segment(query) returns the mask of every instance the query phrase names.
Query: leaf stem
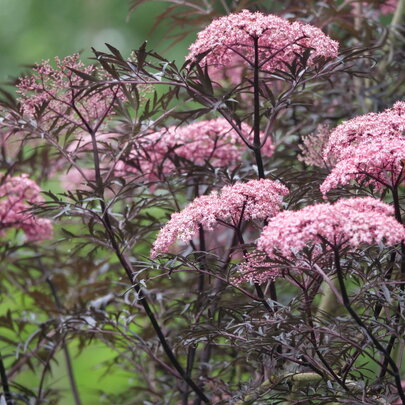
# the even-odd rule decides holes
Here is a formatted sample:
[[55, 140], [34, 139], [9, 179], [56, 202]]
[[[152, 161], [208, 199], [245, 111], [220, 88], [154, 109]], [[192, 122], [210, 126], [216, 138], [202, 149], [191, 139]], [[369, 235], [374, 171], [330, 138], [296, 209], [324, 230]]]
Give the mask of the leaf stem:
[[345, 285], [344, 280], [343, 273], [340, 262], [340, 257], [338, 248], [333, 247], [336, 270], [338, 279], [344, 305], [346, 309], [357, 324], [363, 330], [373, 343], [377, 350], [381, 352], [385, 358], [387, 362], [391, 367], [398, 393], [401, 399], [403, 405], [405, 405], [405, 394], [401, 384], [400, 372], [395, 362], [390, 355], [370, 330], [364, 323], [359, 316], [353, 309], [350, 302]]

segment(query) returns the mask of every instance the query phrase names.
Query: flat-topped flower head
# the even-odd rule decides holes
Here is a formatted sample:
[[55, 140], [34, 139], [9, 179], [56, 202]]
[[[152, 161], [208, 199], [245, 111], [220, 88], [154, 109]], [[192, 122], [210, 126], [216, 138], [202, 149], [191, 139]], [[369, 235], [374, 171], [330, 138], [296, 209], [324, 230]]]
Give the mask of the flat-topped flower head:
[[379, 138], [383, 137], [400, 138], [404, 138], [405, 124], [405, 102], [399, 101], [391, 108], [379, 113], [371, 113], [356, 117], [343, 123], [335, 128], [331, 134], [327, 145], [324, 151], [324, 159], [335, 158], [339, 161], [339, 156], [345, 153], [347, 146], [355, 145], [367, 138]]
[[285, 211], [270, 219], [257, 242], [257, 247], [271, 258], [275, 258], [279, 255], [292, 260], [299, 260], [303, 249], [307, 247], [312, 248], [318, 253], [336, 248], [351, 251], [355, 250], [363, 245], [375, 245], [383, 243], [388, 246], [394, 245], [405, 240], [405, 228], [391, 216], [394, 208], [376, 199], [368, 197], [366, 198], [356, 198], [340, 200], [333, 204], [327, 203], [308, 206], [298, 211]]
[[388, 188], [396, 186], [403, 180], [403, 175], [405, 156], [405, 137], [399, 139], [386, 137], [374, 138], [365, 140], [356, 145], [347, 147], [341, 154], [339, 161], [322, 184], [320, 188], [322, 193], [325, 195], [331, 190], [341, 185], [347, 185], [353, 180], [364, 185], [372, 185], [378, 189]]
[[286, 19], [273, 15], [266, 15], [259, 12], [251, 12], [246, 9], [241, 12], [232, 14], [216, 19], [202, 31], [198, 35], [197, 40], [191, 45], [187, 59], [193, 61], [201, 54], [208, 52], [201, 61], [201, 65], [216, 66], [230, 65], [237, 54], [248, 66], [254, 63], [254, 41], [258, 40], [259, 54], [259, 63], [263, 70], [272, 71], [279, 69], [285, 70], [285, 63], [290, 63], [296, 58], [296, 54], [302, 54], [306, 48], [311, 50], [309, 64], [312, 64], [317, 57], [334, 58], [338, 55], [338, 43], [330, 38], [316, 27], [296, 21], [291, 23]]
[[[135, 143], [134, 148], [127, 160], [129, 164], [121, 165], [120, 171], [135, 172], [139, 171], [152, 177], [158, 177], [159, 170], [165, 174], [171, 174], [181, 167], [181, 163], [190, 163], [197, 166], [203, 166], [208, 163], [215, 167], [234, 167], [241, 162], [243, 153], [248, 149], [237, 131], [223, 118], [216, 119], [199, 121], [188, 125], [174, 126], [151, 133], [141, 138]], [[253, 129], [247, 124], [242, 122], [240, 130], [247, 141], [252, 142], [253, 138]], [[262, 149], [263, 156], [270, 157], [274, 151], [274, 147], [270, 139], [268, 139]]]
[[4, 234], [4, 231], [11, 228], [24, 230], [23, 231], [29, 241], [36, 241], [45, 239], [49, 239], [52, 235], [52, 227], [51, 222], [47, 219], [40, 218], [33, 215], [29, 210], [31, 204], [37, 204], [42, 202], [43, 200], [40, 194], [40, 188], [34, 181], [30, 180], [26, 174], [22, 174], [24, 175], [4, 178], [0, 175], [0, 235]]
[[180, 212], [174, 213], [169, 221], [160, 231], [153, 245], [151, 256], [155, 257], [160, 253], [166, 253], [178, 239], [184, 242], [191, 240], [201, 226], [206, 230], [212, 230], [219, 223], [237, 226], [241, 220], [264, 220], [270, 218], [279, 212], [282, 199], [288, 192], [287, 188], [281, 184], [270, 180], [262, 179], [249, 181], [245, 183], [236, 183], [232, 185], [223, 187], [219, 192], [215, 191], [205, 196], [198, 197]]

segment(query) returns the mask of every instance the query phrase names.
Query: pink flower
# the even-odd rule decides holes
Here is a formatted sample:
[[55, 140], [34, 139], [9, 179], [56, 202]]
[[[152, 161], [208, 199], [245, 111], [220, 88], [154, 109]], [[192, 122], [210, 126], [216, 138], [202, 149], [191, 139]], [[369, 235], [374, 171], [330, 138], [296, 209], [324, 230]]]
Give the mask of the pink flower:
[[298, 211], [285, 211], [270, 219], [257, 242], [258, 249], [266, 253], [269, 258], [275, 258], [279, 255], [292, 260], [300, 260], [304, 247], [314, 248], [313, 254], [319, 254], [325, 251], [330, 251], [331, 247], [353, 251], [365, 244], [372, 245], [383, 243], [388, 246], [397, 244], [405, 239], [405, 228], [392, 217], [393, 208], [377, 199], [369, 198], [357, 198], [340, 200], [333, 204], [327, 203], [308, 206]]
[[380, 6], [380, 10], [382, 14], [390, 14], [394, 12], [395, 12], [396, 8], [397, 8], [398, 0], [386, 0], [384, 4]]
[[201, 61], [202, 65], [217, 66], [228, 65], [233, 59], [235, 54], [240, 55], [250, 66], [254, 60], [254, 38], [258, 39], [259, 50], [259, 60], [263, 70], [272, 71], [276, 69], [286, 70], [284, 63], [290, 63], [296, 58], [296, 54], [302, 54], [305, 49], [312, 49], [308, 64], [313, 64], [316, 57], [335, 58], [338, 53], [338, 43], [327, 36], [318, 28], [299, 22], [292, 23], [285, 19], [274, 15], [265, 15], [259, 12], [251, 12], [246, 9], [241, 12], [215, 19], [211, 24], [198, 34], [196, 42], [191, 45], [187, 59], [193, 61], [202, 53], [209, 52]]
[[[183, 164], [188, 162], [198, 166], [205, 166], [207, 163], [215, 167], [234, 166], [239, 163], [247, 147], [238, 134], [224, 118], [219, 118], [210, 120], [199, 121], [185, 126], [174, 126], [151, 133], [139, 139], [124, 164], [119, 167], [119, 174], [123, 175], [127, 172], [142, 173], [152, 178], [160, 178], [159, 173], [168, 174], [173, 173]], [[241, 130], [247, 140], [252, 142], [253, 136], [252, 127], [242, 122]], [[269, 157], [274, 153], [274, 146], [268, 138], [262, 150], [263, 156]]]
[[46, 107], [41, 116], [41, 123], [42, 129], [54, 128], [55, 123], [59, 126], [80, 127], [85, 129], [82, 118], [91, 124], [101, 118], [109, 107], [115, 96], [119, 97], [123, 94], [117, 89], [107, 88], [93, 92], [83, 91], [90, 82], [74, 72], [76, 70], [86, 75], [105, 76], [105, 73], [100, 74], [93, 65], [85, 66], [79, 59], [79, 54], [71, 55], [63, 59], [55, 58], [55, 69], [47, 60], [34, 67], [32, 75], [21, 77], [17, 85], [17, 92], [20, 96], [19, 101], [21, 102], [23, 115], [29, 120], [36, 117], [36, 113], [44, 106]]
[[339, 161], [320, 187], [321, 191], [324, 195], [339, 185], [346, 185], [352, 180], [368, 185], [374, 185], [377, 189], [381, 189], [385, 187], [397, 186], [403, 177], [403, 168], [405, 157], [405, 138], [396, 139], [384, 137], [378, 138], [371, 138], [359, 143], [358, 145], [348, 146], [341, 154]]
[[354, 118], [338, 126], [331, 134], [323, 154], [324, 159], [334, 159], [336, 163], [332, 171], [321, 186], [321, 190], [324, 195], [332, 189], [340, 185], [346, 185], [352, 180], [373, 185], [380, 189], [384, 187], [396, 186], [401, 179], [404, 155], [405, 139], [404, 135], [405, 127], [405, 102], [396, 102], [392, 108], [379, 113], [372, 113]]
[[345, 153], [347, 146], [356, 145], [366, 138], [378, 138], [382, 137], [391, 138], [402, 138], [405, 130], [405, 102], [399, 101], [391, 108], [379, 113], [371, 113], [357, 117], [345, 122], [334, 129], [331, 134], [327, 145], [324, 151], [324, 159], [328, 159], [332, 157], [338, 160], [340, 155]]
[[43, 201], [40, 195], [40, 188], [34, 181], [30, 180], [25, 173], [20, 176], [0, 178], [0, 233], [9, 228], [22, 229], [26, 235], [28, 240], [35, 241], [52, 238], [52, 227], [51, 223], [48, 219], [38, 218], [29, 212], [30, 204], [37, 204]]
[[302, 151], [300, 155], [299, 154], [297, 159], [311, 166], [323, 167], [327, 167], [333, 165], [334, 161], [329, 155], [327, 160], [325, 160], [323, 154], [331, 133], [330, 128], [326, 125], [319, 125], [315, 132], [303, 137], [303, 144], [298, 146]]
[[369, 0], [368, 2], [356, 2], [350, 3], [355, 11], [354, 15], [368, 18], [372, 17], [373, 18], [378, 18], [382, 15], [392, 14], [397, 10], [398, 0], [381, 0], [377, 1], [373, 0]]
[[281, 184], [270, 180], [261, 179], [248, 181], [247, 183], [237, 183], [233, 185], [223, 187], [220, 192], [215, 191], [208, 195], [198, 197], [184, 209], [180, 212], [174, 213], [169, 221], [160, 231], [153, 245], [151, 257], [155, 258], [158, 254], [168, 252], [170, 247], [178, 239], [184, 242], [191, 240], [201, 226], [206, 230], [211, 230], [219, 223], [237, 226], [241, 219], [246, 220], [264, 220], [273, 216], [279, 212], [282, 197], [288, 193], [287, 188]]

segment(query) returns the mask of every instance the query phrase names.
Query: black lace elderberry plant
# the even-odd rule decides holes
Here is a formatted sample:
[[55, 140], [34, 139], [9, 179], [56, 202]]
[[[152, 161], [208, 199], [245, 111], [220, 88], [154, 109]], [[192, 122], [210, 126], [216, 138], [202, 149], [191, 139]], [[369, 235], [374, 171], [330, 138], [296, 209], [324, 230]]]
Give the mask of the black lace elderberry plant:
[[[46, 203], [35, 207], [34, 215], [52, 217], [56, 243], [40, 245], [23, 240], [12, 244], [13, 234], [1, 248], [3, 294], [29, 296], [31, 319], [24, 307], [1, 316], [1, 325], [8, 330], [6, 339], [20, 342], [17, 357], [13, 348], [3, 346], [1, 372], [5, 401], [56, 401], [62, 395], [47, 383], [60, 351], [65, 357], [74, 402], [80, 405], [83, 386], [68, 348], [86, 351], [95, 340], [117, 354], [103, 363], [107, 374], [120, 367], [133, 378], [133, 385], [116, 395], [99, 390], [104, 403], [253, 403], [315, 401], [392, 403], [403, 396], [400, 385], [402, 334], [402, 289], [400, 279], [401, 245], [396, 231], [384, 240], [375, 238], [351, 252], [321, 239], [319, 244], [304, 246], [297, 261], [280, 250], [259, 249], [255, 241], [266, 230], [305, 207], [310, 211], [322, 198], [319, 187], [337, 160], [324, 158], [324, 143], [301, 142], [302, 135], [310, 134], [319, 123], [332, 126], [358, 113], [391, 105], [401, 96], [398, 42], [402, 40], [381, 24], [375, 3], [361, 2], [362, 11], [370, 14], [366, 22], [351, 1], [338, 4], [300, 1], [269, 4], [246, 1], [242, 11], [240, 2], [173, 2], [165, 16], [203, 28], [182, 67], [143, 46], [127, 58], [111, 45], [108, 52], [96, 51], [93, 65], [84, 65], [77, 56], [37, 66], [32, 73], [18, 82], [19, 100], [3, 93], [1, 117], [2, 173], [28, 173], [38, 180], [60, 180], [60, 191], [46, 192]], [[369, 195], [391, 202], [391, 194], [372, 187], [366, 180], [333, 191], [332, 198]], [[17, 384], [15, 379], [27, 366], [41, 369], [40, 384], [33, 390]], [[393, 202], [397, 222], [402, 222], [402, 187], [397, 184]], [[375, 63], [374, 72], [384, 85], [370, 85], [369, 63]], [[318, 161], [304, 156], [320, 146], [314, 155], [323, 157]], [[398, 28], [400, 12], [394, 12], [393, 21]], [[158, 241], [168, 248], [158, 253]], [[380, 62], [386, 63], [386, 73], [383, 77]], [[213, 16], [228, 15], [213, 22]], [[296, 159], [303, 148], [304, 157]], [[143, 2], [133, 2], [134, 9]]]

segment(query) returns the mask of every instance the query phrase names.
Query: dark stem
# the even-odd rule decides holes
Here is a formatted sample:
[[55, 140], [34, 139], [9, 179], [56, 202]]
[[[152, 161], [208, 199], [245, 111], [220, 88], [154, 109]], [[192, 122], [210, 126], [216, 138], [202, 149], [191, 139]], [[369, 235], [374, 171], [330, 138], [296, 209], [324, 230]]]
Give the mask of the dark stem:
[[[400, 209], [400, 205], [398, 192], [398, 188], [395, 184], [390, 191], [392, 191], [395, 217], [398, 222], [402, 224], [403, 223]], [[400, 288], [403, 293], [405, 285], [403, 284], [405, 277], [405, 246], [402, 241], [400, 245], [401, 249], [401, 261], [400, 270], [401, 268], [400, 277], [401, 284]], [[386, 350], [389, 355], [390, 355], [395, 343], [397, 336], [393, 334], [390, 339], [387, 345]], [[395, 318], [394, 319], [395, 325], [399, 325], [401, 314], [401, 304], [399, 301], [397, 307], [395, 314]], [[388, 364], [387, 357], [385, 357], [383, 363], [380, 373], [380, 378], [382, 378], [387, 374]], [[393, 253], [394, 258], [396, 253]], [[391, 270], [390, 275], [391, 275]]]
[[[187, 354], [187, 358], [186, 373], [188, 377], [191, 377], [194, 363], [197, 346], [197, 345], [193, 344], [189, 346]], [[186, 382], [186, 385], [183, 392], [182, 399], [182, 405], [188, 405], [188, 399], [190, 391], [188, 384]]]
[[[205, 346], [200, 356], [200, 374], [203, 378], [207, 376], [208, 369], [207, 364], [210, 359], [212, 351], [212, 346], [209, 341]], [[221, 273], [225, 272], [226, 269], [231, 260], [232, 250], [237, 246], [238, 242], [238, 232], [235, 228], [233, 235], [227, 255], [224, 260]], [[217, 279], [213, 290], [214, 294], [214, 298], [216, 295], [223, 285], [225, 285], [224, 280]], [[210, 304], [208, 311], [208, 316], [213, 317], [218, 306], [216, 300]], [[198, 398], [196, 398], [192, 405], [201, 405], [201, 400]]]
[[0, 372], [1, 382], [3, 389], [4, 396], [6, 404], [6, 405], [10, 405], [12, 404], [11, 395], [10, 389], [6, 372], [3, 360], [1, 353], [0, 354]]
[[100, 168], [100, 164], [95, 132], [88, 127], [88, 129], [92, 139], [93, 153], [97, 191], [100, 198], [101, 213], [101, 220], [107, 232], [112, 247], [120, 263], [125, 271], [130, 282], [138, 296], [139, 301], [143, 307], [154, 329], [166, 355], [173, 366], [177, 371], [181, 377], [204, 402], [209, 404], [211, 402], [193, 380], [188, 375], [178, 361], [165, 337], [142, 289], [138, 284], [134, 284], [132, 266], [126, 257], [122, 252], [116, 239], [107, 208], [104, 200], [103, 185]]
[[258, 175], [260, 179], [264, 179], [265, 177], [263, 162], [261, 153], [260, 130], [260, 121], [261, 117], [260, 112], [260, 106], [259, 83], [259, 66], [258, 43], [258, 37], [253, 37], [254, 45], [254, 64], [253, 68], [254, 72], [253, 84], [254, 96], [254, 104], [253, 123], [254, 137], [253, 148], [255, 156], [258, 171]]
[[[187, 374], [176, 358], [162, 331], [158, 322], [153, 312], [141, 287], [137, 284], [133, 284], [133, 274], [132, 267], [125, 256], [121, 252], [117, 242], [110, 222], [109, 216], [106, 211], [103, 220], [104, 218], [104, 224], [109, 235], [110, 241], [117, 257], [125, 271], [134, 289], [138, 296], [139, 301], [143, 307], [146, 313], [149, 318], [154, 329], [170, 362], [183, 379], [204, 402], [210, 404], [209, 400], [202, 391]], [[104, 212], [106, 207], [101, 207]]]
[[[254, 75], [253, 81], [254, 99], [254, 112], [253, 117], [254, 121], [253, 124], [254, 136], [253, 149], [256, 161], [258, 171], [258, 175], [259, 179], [264, 179], [265, 177], [263, 161], [261, 151], [260, 128], [260, 122], [261, 118], [260, 111], [259, 78], [260, 63], [259, 65], [259, 53], [258, 38], [253, 36], [254, 46], [254, 63], [253, 67]], [[277, 295], [275, 283], [274, 281], [271, 281], [269, 291], [270, 297], [273, 301], [277, 301]], [[259, 297], [261, 297], [258, 290], [256, 286]]]
[[[198, 314], [202, 306], [202, 296], [204, 291], [205, 285], [205, 276], [204, 272], [200, 272], [198, 276], [197, 300], [195, 306], [196, 319], [196, 323], [198, 323]], [[201, 270], [206, 270], [205, 255], [206, 250], [205, 235], [203, 227], [200, 224], [199, 229], [199, 244], [200, 256], [198, 260], [199, 264]], [[195, 344], [190, 346], [188, 350], [187, 373], [188, 376], [191, 377], [195, 359], [195, 354], [197, 349], [197, 345]], [[186, 388], [183, 394], [183, 405], [188, 405], [188, 400], [189, 392], [187, 388]], [[196, 398], [193, 404], [201, 404], [201, 398]], [[204, 386], [202, 382], [199, 385], [202, 391], [204, 390]], [[204, 374], [203, 373], [203, 366], [200, 366], [201, 371], [200, 375]]]
[[[398, 192], [398, 186], [394, 185], [391, 190], [393, 197], [393, 201], [395, 217], [398, 222], [402, 223], [402, 219], [400, 211], [399, 197]], [[388, 281], [391, 279], [394, 267], [396, 257], [397, 253], [393, 251], [390, 257], [384, 279]], [[345, 380], [351, 368], [361, 353], [360, 350], [356, 350], [351, 359], [345, 366], [342, 370], [342, 372], [344, 375], [343, 379]], [[383, 304], [380, 302], [378, 302], [375, 307], [374, 312], [374, 318], [377, 320], [383, 308]], [[383, 363], [380, 373], [380, 378], [384, 377], [387, 371], [388, 363], [385, 357]], [[392, 335], [387, 346], [387, 352], [390, 353], [395, 342], [396, 336]], [[404, 259], [404, 246], [401, 242], [401, 251], [402, 255], [401, 266], [401, 270], [405, 262]], [[398, 318], [398, 310], [395, 317]], [[363, 344], [366, 342], [364, 340]], [[395, 321], [398, 322], [398, 319]]]
[[[335, 380], [345, 391], [350, 391], [343, 380], [339, 377], [328, 363], [324, 357], [319, 349], [314, 329], [315, 329], [311, 308], [312, 301], [308, 295], [307, 287], [302, 286], [302, 290], [304, 295], [304, 303], [305, 311], [310, 329], [310, 338], [316, 354], [322, 363]], [[317, 370], [318, 374], [320, 372]], [[325, 377], [321, 374], [323, 378]]]
[[[384, 280], [388, 281], [391, 279], [395, 261], [396, 256], [396, 252], [394, 250], [391, 254], [385, 275]], [[381, 302], [378, 302], [375, 307], [374, 312], [374, 318], [377, 320], [382, 310], [383, 306]]]
[[[396, 219], [399, 223], [403, 224], [400, 208], [400, 205], [398, 191], [398, 186], [394, 186], [391, 190], [392, 191], [395, 214]], [[401, 244], [401, 267], [400, 265], [401, 271], [401, 281], [405, 281], [405, 245], [402, 241]], [[403, 285], [402, 288], [403, 290]]]
[[395, 384], [403, 405], [405, 405], [405, 394], [402, 387], [401, 382], [400, 373], [398, 368], [395, 362], [390, 355], [361, 319], [351, 306], [350, 302], [345, 285], [344, 280], [342, 269], [340, 263], [340, 257], [338, 249], [334, 247], [334, 255], [336, 270], [340, 288], [344, 306], [349, 313], [357, 324], [363, 330], [373, 343], [376, 348], [382, 353], [385, 358], [387, 362], [391, 367], [395, 381]]
[[[64, 354], [68, 376], [69, 382], [71, 388], [74, 401], [76, 405], [81, 405], [80, 397], [73, 370], [73, 366], [70, 354], [66, 340], [64, 335], [62, 338], [62, 349]], [[62, 306], [55, 287], [53, 283], [49, 277], [47, 277], [46, 280], [49, 286], [59, 314], [63, 307]]]
[[[392, 334], [386, 348], [387, 353], [390, 355], [395, 343], [395, 341], [397, 337], [395, 334]], [[380, 375], [379, 374], [380, 379], [384, 378], [387, 372], [388, 368], [388, 362], [387, 357], [385, 357], [381, 368]], [[398, 325], [400, 318], [401, 311], [401, 307], [400, 303], [398, 303], [395, 315], [394, 321], [395, 325]]]
[[[258, 296], [261, 300], [266, 309], [272, 314], [275, 312], [273, 310], [270, 306], [266, 300], [263, 291], [261, 287], [258, 283], [254, 283], [256, 291]], [[239, 227], [235, 227], [235, 231], [237, 235], [240, 244], [244, 246], [244, 239]], [[247, 249], [243, 249], [243, 253], [246, 258], [248, 254]]]
[[[398, 184], [395, 184], [390, 188], [393, 196], [394, 214], [397, 221], [402, 224], [403, 223], [401, 214], [400, 209], [399, 197], [398, 192]], [[391, 279], [394, 267], [395, 259], [397, 254], [394, 250], [391, 254], [387, 270], [385, 274], [385, 280], [388, 281]], [[344, 377], [344, 381], [352, 366], [361, 353], [358, 349], [352, 357], [351, 361], [343, 368]], [[388, 368], [388, 362], [386, 358], [384, 358], [380, 373], [380, 378], [382, 378], [386, 375]], [[376, 305], [374, 311], [374, 318], [377, 319], [382, 311], [383, 304], [379, 302]], [[405, 256], [404, 248], [404, 244], [401, 242], [401, 274], [404, 274], [403, 269], [405, 262], [404, 258]], [[387, 346], [387, 352], [390, 354], [396, 340], [396, 336], [392, 335]], [[400, 315], [400, 305], [398, 305], [395, 316], [395, 322], [398, 323]], [[403, 291], [404, 286], [401, 284], [401, 288]]]

